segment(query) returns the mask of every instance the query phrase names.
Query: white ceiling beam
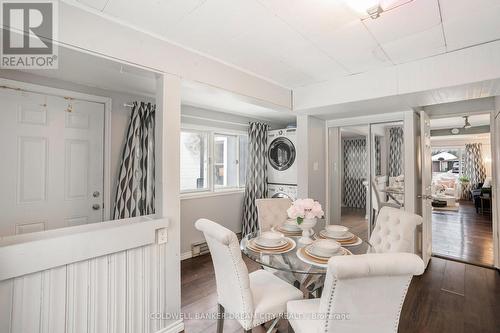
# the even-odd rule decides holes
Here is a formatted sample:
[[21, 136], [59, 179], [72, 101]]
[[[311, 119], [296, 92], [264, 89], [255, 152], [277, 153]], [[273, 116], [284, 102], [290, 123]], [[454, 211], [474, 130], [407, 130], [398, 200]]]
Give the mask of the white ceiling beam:
[[97, 53], [110, 58], [152, 69], [160, 72], [172, 74], [186, 79], [229, 91], [255, 100], [257, 104], [276, 109], [291, 109], [291, 90], [227, 64], [199, 53], [166, 41], [159, 36], [155, 36], [122, 24], [98, 11], [79, 5], [73, 1], [71, 5], [62, 1], [59, 6], [59, 42], [92, 53]]
[[[332, 106], [355, 102], [428, 92], [439, 90], [439, 93], [444, 94], [443, 88], [452, 87], [491, 80], [500, 79], [500, 40], [473, 47], [408, 63], [350, 76], [330, 81], [294, 89], [294, 110], [302, 110], [328, 108]], [[446, 96], [431, 96], [435, 100], [441, 98], [445, 102], [452, 101]], [[488, 97], [488, 95], [478, 97]]]

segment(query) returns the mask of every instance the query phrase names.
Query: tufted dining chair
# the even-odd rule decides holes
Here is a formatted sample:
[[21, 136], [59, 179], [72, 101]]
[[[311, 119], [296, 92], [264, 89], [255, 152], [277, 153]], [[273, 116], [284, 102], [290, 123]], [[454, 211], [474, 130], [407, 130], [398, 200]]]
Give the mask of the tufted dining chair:
[[288, 219], [287, 210], [292, 204], [292, 201], [287, 198], [267, 198], [265, 199], [256, 199], [255, 202], [257, 207], [259, 228], [260, 232], [270, 230], [274, 226], [281, 225]]
[[382, 207], [377, 217], [375, 226], [369, 241], [372, 246], [373, 251], [377, 253], [394, 252], [414, 252], [415, 236], [416, 227], [422, 223], [422, 217], [402, 210], [389, 207]]
[[271, 273], [264, 270], [258, 270], [249, 274], [241, 255], [239, 244], [236, 234], [224, 227], [212, 221], [205, 219], [198, 219], [194, 227], [203, 232], [209, 247], [213, 262], [216, 280], [219, 318], [217, 324], [217, 332], [221, 333], [223, 329], [223, 314], [227, 311], [239, 322], [246, 332], [251, 332], [251, 329], [273, 319], [272, 329], [281, 315], [286, 312], [286, 303], [291, 300], [298, 300], [304, 298], [301, 291], [280, 279]]
[[320, 299], [312, 299], [287, 302], [287, 314], [289, 322], [295, 333], [332, 332], [369, 333], [380, 333], [397, 332], [399, 323], [400, 314], [409, 285], [413, 275], [421, 275], [424, 270], [424, 263], [417, 255], [409, 253], [375, 253], [371, 254], [332, 257], [329, 261], [324, 288]]

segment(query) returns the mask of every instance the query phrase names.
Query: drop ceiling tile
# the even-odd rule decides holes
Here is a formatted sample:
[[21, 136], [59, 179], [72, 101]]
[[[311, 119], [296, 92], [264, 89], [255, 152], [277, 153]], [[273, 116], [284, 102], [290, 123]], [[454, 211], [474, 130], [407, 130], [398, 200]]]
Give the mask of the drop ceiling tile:
[[351, 22], [359, 19], [359, 16], [354, 13], [351, 9], [347, 7], [343, 1], [315, 0], [258, 0], [279, 17], [306, 36], [310, 36], [319, 35], [333, 31]]
[[439, 54], [445, 53], [446, 49], [441, 26], [439, 25], [427, 30], [402, 38], [385, 43], [381, 45], [384, 50], [391, 59], [396, 63], [403, 63]]
[[442, 15], [443, 20], [446, 21], [452, 20], [458, 18], [462, 18], [471, 14], [492, 8], [497, 7], [500, 3], [498, 0], [440, 0], [440, 4]]
[[221, 43], [227, 42], [261, 25], [265, 24], [273, 16], [256, 2], [250, 1], [218, 0], [220, 1], [207, 1], [189, 14], [178, 24], [166, 33], [167, 37], [181, 44], [195, 49], [202, 50], [210, 49], [212, 44], [217, 45]]
[[377, 19], [365, 19], [363, 22], [379, 43], [383, 44], [392, 41], [408, 37], [415, 34], [425, 31], [437, 26], [441, 23], [438, 4], [436, 0], [414, 0], [414, 1], [404, 4], [394, 9], [384, 13]]
[[351, 73], [357, 73], [388, 66], [392, 64], [381, 49], [377, 43], [361, 22], [362, 21], [354, 21], [347, 25], [328, 34], [315, 37], [314, 42], [323, 47], [327, 54], [336, 60], [342, 65]]
[[500, 37], [500, 1], [478, 1], [478, 2], [458, 0], [459, 1], [442, 0], [443, 24], [447, 45], [448, 51], [451, 51], [499, 39]]
[[308, 46], [303, 49], [297, 49], [290, 53], [286, 54], [282, 57], [283, 62], [296, 69], [306, 73], [314, 79], [314, 83], [330, 80], [334, 78], [343, 77], [349, 73], [337, 62], [322, 52], [313, 47]]
[[101, 11], [103, 10], [108, 0], [77, 0], [77, 2], [82, 3], [80, 4], [86, 5], [94, 9]]
[[254, 73], [263, 77], [269, 78], [287, 87], [293, 87], [319, 81], [314, 76], [302, 69], [286, 62], [282, 55], [268, 53], [266, 49], [260, 48], [249, 47], [244, 43], [244, 39], [235, 38], [230, 40], [212, 44], [206, 52], [217, 58], [222, 59], [238, 67]]
[[109, 0], [104, 10], [104, 12], [123, 21], [147, 31], [160, 35], [164, 35], [170, 29], [177, 24], [186, 16], [204, 3], [204, 0], [168, 0], [164, 1], [152, 0], [130, 1], [115, 0]]

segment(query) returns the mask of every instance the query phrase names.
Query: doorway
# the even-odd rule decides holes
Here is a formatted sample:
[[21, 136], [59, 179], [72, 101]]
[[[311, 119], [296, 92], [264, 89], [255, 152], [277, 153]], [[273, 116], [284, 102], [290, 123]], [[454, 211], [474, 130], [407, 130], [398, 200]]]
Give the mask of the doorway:
[[329, 172], [329, 224], [343, 224], [364, 240], [368, 240], [375, 224], [378, 213], [382, 207], [387, 206], [399, 209], [404, 209], [405, 182], [404, 177], [404, 136], [403, 121], [391, 121], [393, 122], [373, 123], [360, 125], [333, 127], [329, 129], [329, 152], [332, 168]]
[[492, 157], [490, 126], [490, 113], [465, 116], [457, 116], [431, 119], [431, 148], [432, 180], [431, 184], [432, 208], [432, 255], [484, 266], [494, 266], [493, 228], [492, 219]]

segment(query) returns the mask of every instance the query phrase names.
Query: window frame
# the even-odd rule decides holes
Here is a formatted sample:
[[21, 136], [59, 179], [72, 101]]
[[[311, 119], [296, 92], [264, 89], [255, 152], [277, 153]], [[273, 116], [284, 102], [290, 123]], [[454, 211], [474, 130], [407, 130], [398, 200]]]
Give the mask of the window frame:
[[[210, 191], [210, 187], [211, 179], [210, 181], [211, 173], [209, 172], [210, 158], [210, 137], [211, 136], [207, 135], [207, 141], [206, 139], [207, 149], [207, 186], [203, 188], [199, 189], [198, 188], [185, 190], [180, 190], [180, 194], [187, 193], [204, 193]], [[180, 133], [185, 132], [191, 133], [204, 134], [206, 135], [207, 133], [201, 130], [197, 129], [186, 128], [181, 128]], [[183, 159], [180, 159], [179, 163], [181, 163]]]
[[[206, 134], [208, 138], [207, 142], [208, 146], [208, 160], [207, 164], [208, 176], [207, 174], [208, 184], [207, 188], [202, 189], [182, 190], [180, 192], [181, 198], [201, 197], [243, 192], [245, 188], [245, 184], [240, 184], [240, 169], [239, 165], [240, 161], [240, 142], [239, 137], [242, 136], [248, 137], [247, 131], [234, 130], [221, 128], [198, 126], [200, 125], [186, 124], [181, 124], [181, 132], [193, 132]], [[236, 168], [236, 176], [237, 186], [215, 186], [215, 158], [214, 154], [215, 138], [216, 135], [223, 136], [236, 136], [236, 155], [238, 158], [238, 165]]]

